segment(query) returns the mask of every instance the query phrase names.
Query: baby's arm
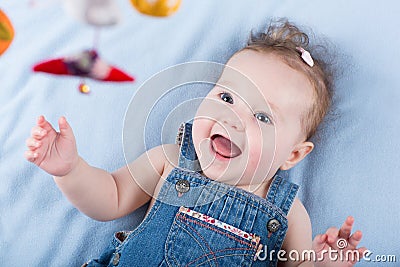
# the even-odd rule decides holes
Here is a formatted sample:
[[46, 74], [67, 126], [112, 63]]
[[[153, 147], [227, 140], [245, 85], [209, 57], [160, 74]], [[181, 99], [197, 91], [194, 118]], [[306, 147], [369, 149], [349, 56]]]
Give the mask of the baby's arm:
[[[56, 132], [49, 122], [42, 116], [38, 119], [37, 125], [33, 128], [31, 137], [26, 140], [29, 150], [25, 152], [25, 157], [53, 176], [55, 181], [61, 190], [66, 196], [80, 211], [97, 220], [110, 220], [124, 216], [149, 201], [158, 183], [168, 161], [166, 154], [173, 159], [173, 153], [176, 149], [176, 145], [167, 145], [154, 148], [146, 152], [128, 166], [122, 168], [112, 173], [93, 167], [86, 163], [78, 154], [72, 129], [63, 116], [59, 121], [60, 132]], [[140, 179], [140, 185], [136, 182]], [[141, 187], [145, 186], [144, 191]]]
[[[308, 266], [314, 266], [313, 262], [306, 257], [302, 259], [301, 256], [303, 251], [310, 251], [312, 248], [312, 233], [311, 224], [308, 213], [303, 205], [299, 199], [296, 197], [288, 214], [288, 228], [286, 236], [282, 248], [286, 253], [281, 257], [287, 259], [286, 261], [279, 261], [278, 266], [299, 266], [303, 267]], [[299, 260], [294, 261], [289, 258], [291, 251], [297, 251], [300, 256]], [[291, 254], [293, 258], [297, 255]]]
[[[76, 166], [71, 172], [64, 176], [60, 177], [55, 176], [54, 179], [59, 188], [72, 204], [82, 212], [96, 220], [105, 221], [119, 218], [130, 213], [144, 204], [149, 201], [160, 178], [164, 169], [165, 159], [162, 152], [163, 147], [159, 146], [152, 149], [146, 152], [133, 162], [112, 173], [91, 166], [81, 158]], [[138, 178], [141, 183], [138, 185]], [[146, 182], [145, 186], [142, 182]]]

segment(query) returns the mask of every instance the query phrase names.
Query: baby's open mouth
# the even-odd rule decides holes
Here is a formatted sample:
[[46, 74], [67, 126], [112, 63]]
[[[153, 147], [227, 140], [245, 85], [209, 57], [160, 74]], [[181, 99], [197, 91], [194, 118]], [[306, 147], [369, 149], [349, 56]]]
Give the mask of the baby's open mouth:
[[242, 152], [241, 150], [235, 143], [219, 134], [215, 134], [211, 136], [211, 140], [212, 148], [216, 153], [225, 158], [233, 158], [239, 156]]

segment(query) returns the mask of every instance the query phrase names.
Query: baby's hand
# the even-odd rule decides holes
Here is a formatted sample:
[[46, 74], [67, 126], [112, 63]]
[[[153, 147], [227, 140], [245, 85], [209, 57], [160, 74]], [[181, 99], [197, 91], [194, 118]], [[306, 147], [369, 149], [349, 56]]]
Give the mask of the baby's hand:
[[63, 176], [68, 174], [79, 162], [79, 158], [76, 146], [75, 138], [71, 128], [64, 117], [62, 117], [58, 120], [60, 132], [55, 131], [51, 124], [42, 116], [40, 116], [37, 121], [37, 125], [32, 128], [30, 137], [26, 140], [26, 144], [29, 150], [26, 151], [24, 155], [27, 160], [32, 162], [50, 174], [56, 176]]
[[349, 216], [340, 228], [332, 227], [327, 230], [325, 234], [319, 235], [316, 236], [313, 241], [313, 249], [316, 253], [317, 257], [316, 266], [328, 266], [347, 267], [352, 266], [357, 262], [357, 258], [361, 260], [366, 249], [365, 247], [357, 248], [357, 246], [361, 240], [362, 236], [361, 231], [357, 231], [351, 235], [351, 232], [354, 221], [353, 217]]

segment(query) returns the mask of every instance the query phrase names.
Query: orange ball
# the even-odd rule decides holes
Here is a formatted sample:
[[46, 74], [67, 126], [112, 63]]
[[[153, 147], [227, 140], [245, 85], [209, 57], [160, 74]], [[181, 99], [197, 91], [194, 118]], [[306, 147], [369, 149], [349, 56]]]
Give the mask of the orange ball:
[[14, 37], [14, 29], [11, 22], [4, 12], [0, 9], [0, 55], [4, 53], [10, 45]]
[[181, 0], [131, 0], [131, 4], [140, 12], [147, 15], [162, 17], [169, 16], [176, 12], [179, 8], [181, 3]]
[[90, 92], [90, 88], [87, 84], [83, 83], [80, 83], [78, 87], [79, 91], [84, 94], [89, 94]]

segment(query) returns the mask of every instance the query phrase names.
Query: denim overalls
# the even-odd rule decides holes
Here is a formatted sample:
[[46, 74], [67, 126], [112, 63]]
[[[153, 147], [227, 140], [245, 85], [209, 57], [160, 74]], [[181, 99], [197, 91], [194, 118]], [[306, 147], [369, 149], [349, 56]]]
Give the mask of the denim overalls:
[[286, 216], [291, 206], [299, 187], [276, 175], [271, 184], [266, 199], [261, 198], [247, 191], [228, 185], [214, 181], [200, 174], [199, 165], [192, 141], [191, 124], [187, 123], [182, 125], [179, 137], [181, 145], [179, 159], [179, 167], [173, 169], [162, 186], [157, 199], [148, 214], [140, 225], [133, 231], [116, 233], [108, 249], [103, 253], [99, 259], [89, 261], [82, 266], [126, 266], [130, 267], [139, 266], [143, 267], [174, 266], [277, 266], [277, 254], [282, 245], [288, 226]]

